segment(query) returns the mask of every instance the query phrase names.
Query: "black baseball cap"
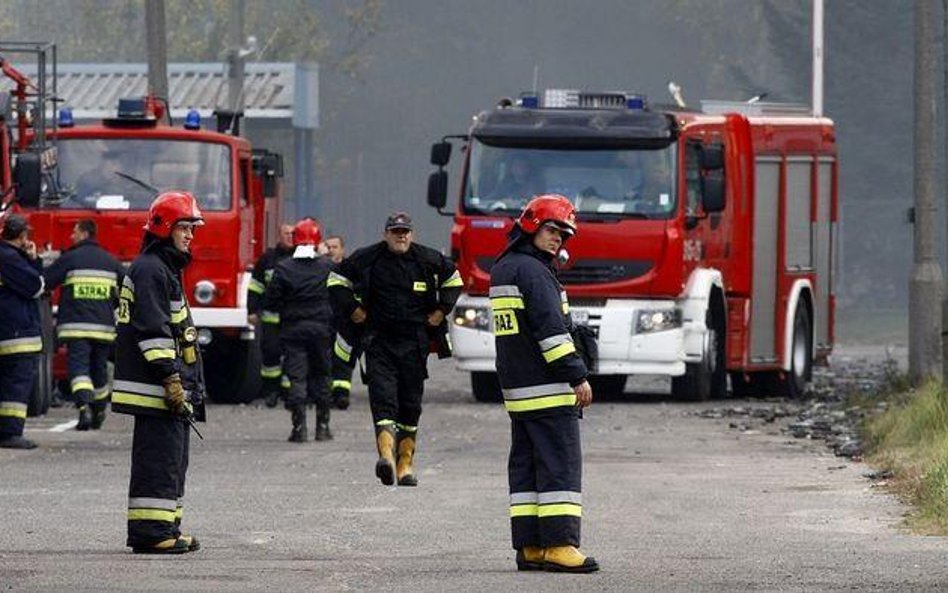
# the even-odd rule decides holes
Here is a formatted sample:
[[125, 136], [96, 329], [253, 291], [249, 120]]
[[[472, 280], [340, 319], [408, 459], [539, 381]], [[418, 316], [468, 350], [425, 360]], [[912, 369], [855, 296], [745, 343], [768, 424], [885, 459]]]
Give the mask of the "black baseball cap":
[[396, 212], [389, 216], [386, 221], [385, 226], [386, 231], [397, 229], [403, 229], [412, 230], [412, 219], [406, 212]]

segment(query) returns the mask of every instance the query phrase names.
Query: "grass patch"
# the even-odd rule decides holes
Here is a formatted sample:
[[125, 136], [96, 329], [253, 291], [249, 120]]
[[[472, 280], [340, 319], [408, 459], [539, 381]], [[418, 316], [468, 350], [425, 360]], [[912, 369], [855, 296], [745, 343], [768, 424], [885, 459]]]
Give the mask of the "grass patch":
[[887, 410], [868, 419], [864, 426], [866, 448], [870, 464], [892, 471], [893, 476], [890, 483], [891, 490], [915, 508], [906, 519], [909, 528], [918, 533], [938, 535], [948, 534], [948, 393], [939, 382], [929, 382], [914, 390], [910, 389], [891, 394], [886, 398], [889, 405]]

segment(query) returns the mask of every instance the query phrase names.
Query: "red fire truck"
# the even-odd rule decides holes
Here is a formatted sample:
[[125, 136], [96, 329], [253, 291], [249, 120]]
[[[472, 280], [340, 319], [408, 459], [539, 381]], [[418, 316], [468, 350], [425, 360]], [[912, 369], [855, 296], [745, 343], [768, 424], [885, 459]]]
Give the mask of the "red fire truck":
[[643, 96], [631, 93], [590, 93], [571, 90], [550, 90], [501, 101], [497, 108], [479, 113], [467, 135], [447, 136], [432, 147], [431, 162], [440, 168], [429, 179], [428, 202], [441, 212], [446, 203], [448, 163], [453, 139], [463, 142], [464, 158], [460, 197], [451, 234], [451, 250], [466, 285], [456, 308], [451, 333], [458, 367], [471, 373], [473, 393], [480, 400], [499, 398], [488, 297], [490, 269], [523, 205], [534, 195], [554, 192], [569, 197], [577, 208], [579, 232], [567, 245], [569, 256], [558, 273], [569, 295], [574, 322], [589, 325], [598, 336], [600, 360], [592, 383], [601, 391], [622, 391], [628, 374], [670, 375], [673, 397], [701, 400], [726, 396], [729, 377], [734, 394], [801, 395], [815, 363], [825, 362], [833, 347], [834, 299], [832, 284], [838, 211], [835, 133], [832, 120], [810, 116], [804, 108], [780, 104], [704, 102], [702, 110], [651, 109]]
[[89, 217], [97, 222], [99, 243], [123, 262], [129, 263], [139, 252], [147, 211], [157, 192], [172, 188], [190, 191], [197, 197], [206, 221], [194, 242], [194, 260], [185, 273], [185, 287], [203, 348], [208, 392], [215, 401], [236, 402], [252, 400], [259, 387], [259, 349], [255, 346], [253, 328], [247, 326], [246, 291], [253, 262], [277, 235], [281, 216], [282, 159], [278, 154], [253, 148], [247, 139], [239, 136], [239, 114], [217, 112], [216, 129], [206, 129], [197, 111], [190, 111], [184, 121], [172, 122], [168, 107], [151, 97], [120, 100], [115, 117], [85, 125], [76, 125], [67, 108], [59, 112], [58, 125], [46, 133], [56, 150], [56, 168], [47, 176], [42, 195], [17, 195], [17, 208], [29, 218], [35, 242], [45, 248], [44, 257], [51, 259], [70, 246], [70, 232], [77, 221]]

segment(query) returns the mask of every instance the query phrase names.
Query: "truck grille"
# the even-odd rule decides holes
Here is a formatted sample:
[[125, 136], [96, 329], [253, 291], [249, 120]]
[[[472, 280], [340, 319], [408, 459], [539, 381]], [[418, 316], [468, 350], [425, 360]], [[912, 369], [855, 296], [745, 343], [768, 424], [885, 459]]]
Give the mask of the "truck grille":
[[[578, 261], [568, 269], [559, 269], [558, 276], [561, 282], [566, 285], [575, 284], [589, 284], [608, 283], [637, 278], [648, 272], [653, 267], [653, 262], [648, 260], [585, 259]], [[478, 267], [489, 273], [494, 261], [493, 257], [479, 257], [476, 261]]]

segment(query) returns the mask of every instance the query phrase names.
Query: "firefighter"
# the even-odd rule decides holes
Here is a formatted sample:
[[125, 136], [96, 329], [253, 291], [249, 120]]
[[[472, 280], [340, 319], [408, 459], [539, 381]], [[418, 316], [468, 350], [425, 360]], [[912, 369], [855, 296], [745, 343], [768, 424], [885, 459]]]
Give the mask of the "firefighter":
[[0, 232], [0, 448], [31, 449], [37, 447], [34, 442], [22, 436], [30, 397], [33, 390], [37, 356], [43, 350], [41, 324], [37, 300], [44, 291], [44, 281], [40, 272], [42, 263], [37, 257], [35, 244], [29, 239], [30, 229], [25, 218], [19, 215], [11, 214], [6, 217]]
[[383, 241], [358, 250], [339, 264], [330, 279], [330, 292], [336, 313], [365, 328], [364, 346], [366, 355], [368, 387], [379, 458], [375, 466], [376, 477], [385, 485], [415, 486], [417, 481], [413, 465], [424, 384], [427, 377], [426, 361], [429, 350], [429, 335], [446, 331], [445, 316], [452, 310], [463, 283], [453, 263], [434, 249], [414, 243], [411, 218], [403, 211], [389, 216], [384, 227]]
[[155, 198], [149, 211], [140, 254], [132, 264], [123, 280], [120, 295], [112, 408], [114, 412], [135, 415], [128, 503], [127, 544], [135, 553], [178, 554], [198, 550], [198, 540], [181, 532], [182, 505], [189, 454], [189, 424], [194, 420], [205, 421], [203, 368], [196, 341], [197, 335], [182, 283], [183, 270], [191, 260], [190, 246], [196, 226], [205, 223], [193, 194], [181, 191], [166, 191]]
[[283, 223], [280, 228], [280, 237], [277, 244], [263, 253], [254, 266], [247, 293], [248, 324], [254, 326], [261, 322], [261, 340], [260, 344], [262, 361], [261, 367], [262, 391], [266, 406], [271, 408], [276, 406], [280, 397], [281, 389], [284, 385], [281, 358], [282, 354], [279, 337], [279, 318], [274, 312], [262, 309], [263, 299], [267, 286], [271, 279], [275, 265], [293, 253], [293, 225]]
[[[335, 315], [334, 319], [336, 334], [333, 348], [332, 367], [331, 400], [336, 409], [346, 410], [350, 403], [351, 381], [352, 375], [355, 365], [362, 353], [361, 342], [361, 327], [348, 320]], [[338, 235], [331, 235], [325, 241], [326, 251], [334, 265], [338, 265], [345, 257], [345, 246], [343, 238]]]
[[565, 241], [576, 232], [574, 206], [561, 195], [542, 195], [531, 200], [520, 215], [508, 245], [491, 268], [490, 302], [493, 315], [496, 352], [496, 367], [512, 429], [508, 471], [512, 538], [518, 570], [542, 570], [585, 573], [599, 570], [596, 561], [580, 552], [581, 498], [581, 449], [578, 419], [580, 410], [592, 402], [592, 391], [587, 379], [587, 369], [570, 336], [572, 325], [566, 293], [556, 277], [553, 261]]
[[109, 393], [107, 364], [116, 337], [115, 312], [118, 301], [118, 284], [123, 274], [123, 268], [119, 262], [96, 242], [97, 227], [94, 221], [87, 219], [75, 223], [71, 237], [74, 244], [45, 271], [47, 290], [51, 291], [62, 284], [57, 319], [56, 334], [59, 341], [67, 343], [67, 358], [70, 387], [78, 409], [77, 430], [99, 429], [104, 422]]
[[292, 430], [288, 440], [292, 442], [305, 442], [308, 437], [306, 422], [306, 401], [314, 400], [316, 407], [316, 421], [315, 440], [331, 440], [333, 436], [329, 426], [330, 416], [329, 392], [330, 354], [332, 335], [332, 314], [327, 287], [327, 282], [332, 266], [328, 258], [320, 256], [317, 250], [321, 236], [318, 222], [311, 218], [303, 218], [293, 228], [293, 255], [277, 264], [265, 294], [265, 306], [280, 316], [280, 338], [284, 359], [284, 371], [289, 378], [290, 386], [285, 407], [291, 412]]

